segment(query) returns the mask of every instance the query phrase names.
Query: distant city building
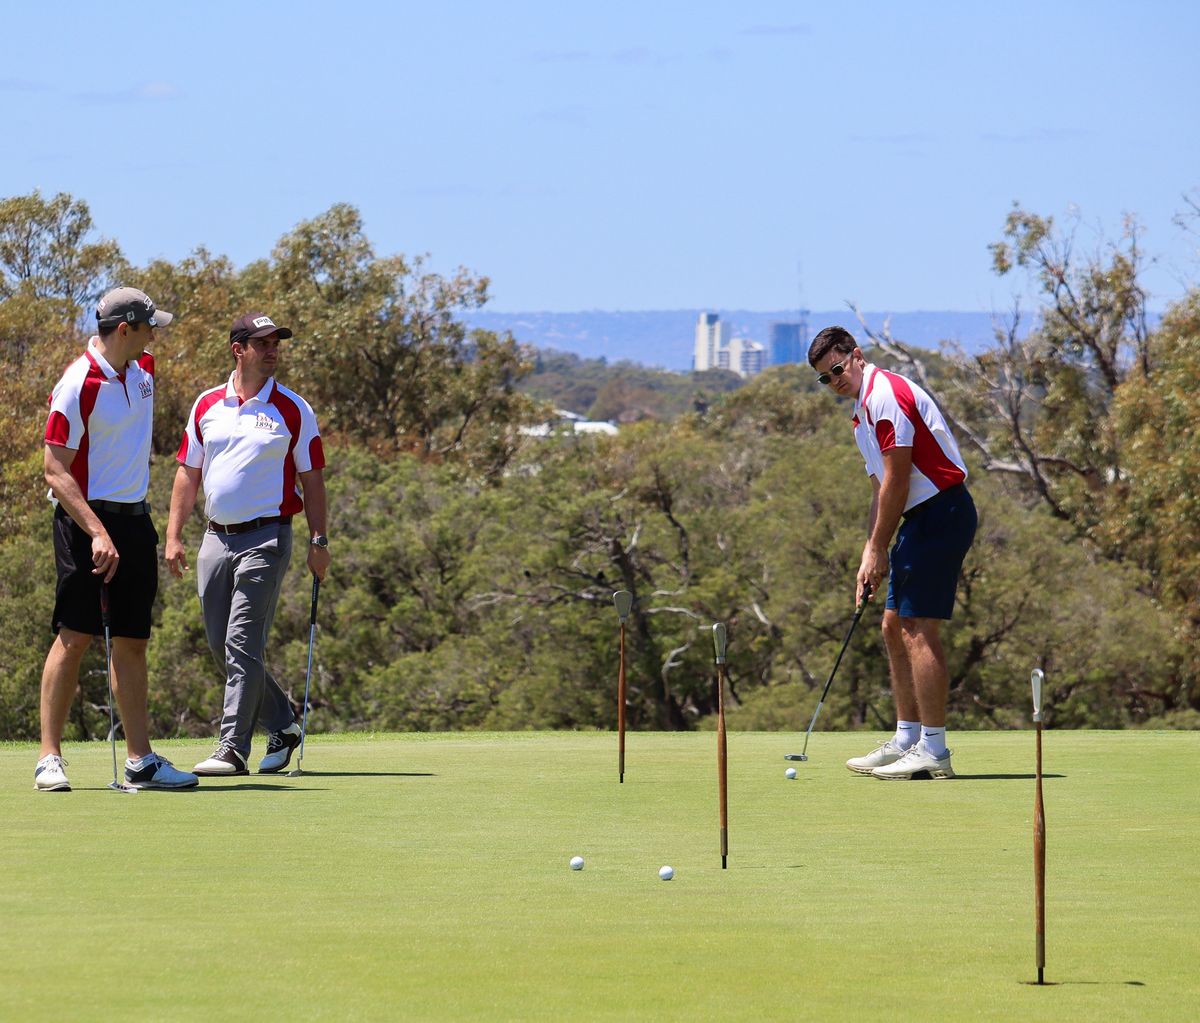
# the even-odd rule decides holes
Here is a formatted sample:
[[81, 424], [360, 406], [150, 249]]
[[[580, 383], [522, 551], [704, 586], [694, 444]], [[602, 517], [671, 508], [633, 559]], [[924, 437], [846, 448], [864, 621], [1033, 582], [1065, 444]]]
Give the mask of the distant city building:
[[693, 370], [701, 371], [719, 367], [719, 352], [729, 344], [730, 333], [728, 324], [721, 322], [717, 313], [701, 312], [695, 330], [695, 344], [693, 362]]
[[765, 368], [766, 350], [765, 346], [748, 338], [734, 338], [718, 354], [719, 368], [731, 370], [744, 378], [759, 374]]
[[769, 324], [768, 331], [769, 364], [774, 365], [805, 362], [807, 356], [806, 347], [808, 340], [807, 310], [801, 310], [799, 322], [773, 322]]
[[729, 325], [721, 322], [717, 313], [700, 313], [696, 328], [693, 368], [698, 371], [717, 368], [732, 371], [743, 377], [753, 376], [761, 372], [767, 364], [767, 350], [765, 345], [744, 337], [731, 338]]

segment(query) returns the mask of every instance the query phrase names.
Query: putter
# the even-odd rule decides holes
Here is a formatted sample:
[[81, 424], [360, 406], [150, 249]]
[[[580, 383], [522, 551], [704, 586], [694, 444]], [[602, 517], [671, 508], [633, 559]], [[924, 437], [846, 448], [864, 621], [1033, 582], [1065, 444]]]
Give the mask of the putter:
[[1031, 675], [1033, 703], [1033, 720], [1036, 726], [1036, 782], [1034, 816], [1034, 854], [1037, 985], [1044, 985], [1045, 944], [1045, 823], [1042, 787], [1042, 700], [1044, 674], [1041, 669], [1034, 669]]
[[613, 600], [620, 622], [619, 645], [618, 703], [618, 758], [619, 782], [623, 784], [625, 751], [626, 673], [625, 646], [625, 623], [630, 613], [633, 599], [631, 592], [624, 590], [613, 593]]
[[712, 628], [717, 671], [718, 693], [717, 746], [719, 809], [719, 827], [722, 870], [727, 868], [728, 841], [727, 814], [727, 752], [725, 716], [723, 694], [724, 689], [727, 639], [726, 626], [722, 623], [715, 623]]
[[115, 694], [112, 682], [111, 641], [111, 623], [109, 611], [108, 590], [107, 584], [102, 583], [100, 589], [100, 603], [106, 655], [106, 673], [109, 695], [110, 735], [113, 767], [113, 779], [108, 788], [120, 792], [133, 794], [139, 791], [134, 787], [119, 781], [116, 746]]
[[320, 579], [314, 574], [311, 600], [310, 617], [310, 627], [304, 701], [302, 716], [302, 731], [297, 765], [293, 770], [288, 772], [287, 777], [297, 777], [303, 775], [302, 766], [307, 728], [307, 714], [309, 702], [309, 688], [311, 679]]
[[798, 754], [785, 754], [784, 759], [790, 761], [808, 761], [806, 753], [808, 742], [824, 701], [828, 694], [831, 684], [856, 627], [864, 612], [871, 593], [870, 585], [866, 585], [861, 599], [853, 617], [842, 646], [826, 683], [807, 730], [802, 752]]

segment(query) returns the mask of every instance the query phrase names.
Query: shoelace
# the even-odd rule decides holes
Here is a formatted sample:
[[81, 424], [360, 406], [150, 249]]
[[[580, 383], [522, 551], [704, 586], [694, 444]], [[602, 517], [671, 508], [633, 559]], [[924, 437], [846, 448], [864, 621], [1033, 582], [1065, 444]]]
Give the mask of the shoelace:
[[267, 753], [270, 754], [282, 750], [286, 745], [280, 733], [271, 732], [268, 737]]
[[43, 770], [55, 767], [62, 769], [69, 765], [67, 761], [60, 756], [54, 755], [49, 755], [41, 766]]
[[222, 739], [217, 742], [212, 758], [221, 758], [226, 754], [231, 752], [240, 757], [232, 740], [226, 739]]

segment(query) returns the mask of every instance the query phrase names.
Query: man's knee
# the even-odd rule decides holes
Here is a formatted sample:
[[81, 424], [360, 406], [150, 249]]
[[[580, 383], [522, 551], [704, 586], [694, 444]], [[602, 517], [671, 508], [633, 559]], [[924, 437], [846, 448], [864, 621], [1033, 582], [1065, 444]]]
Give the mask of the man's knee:
[[903, 641], [903, 634], [900, 616], [895, 611], [885, 610], [882, 616], [881, 629], [885, 643], [889, 646]]
[[147, 651], [149, 640], [141, 638], [121, 637], [114, 637], [112, 642], [114, 654], [126, 657], [139, 657], [144, 659]]
[[903, 636], [903, 640], [908, 647], [919, 646], [931, 646], [939, 642], [940, 619], [920, 617], [896, 617]]
[[94, 637], [90, 634], [77, 632], [64, 627], [59, 629], [55, 642], [60, 645], [65, 655], [71, 659], [77, 661], [81, 659], [91, 645]]

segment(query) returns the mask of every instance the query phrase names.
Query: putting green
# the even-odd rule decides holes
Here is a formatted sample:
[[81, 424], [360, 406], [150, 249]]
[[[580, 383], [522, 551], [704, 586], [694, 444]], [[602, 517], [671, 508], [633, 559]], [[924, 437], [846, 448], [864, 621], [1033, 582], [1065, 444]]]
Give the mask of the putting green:
[[[616, 736], [602, 733], [315, 736], [307, 745], [304, 776], [205, 780], [196, 792], [123, 795], [105, 789], [112, 768], [107, 743], [67, 747], [73, 793], [34, 793], [32, 746], [0, 744], [0, 1020], [437, 1019], [845, 1019], [1193, 1020], [1200, 1005], [1200, 800], [1196, 781], [1200, 732], [1046, 732], [1047, 987], [1035, 985], [1032, 846], [1034, 736], [1030, 732], [952, 733], [958, 781], [886, 783], [849, 774], [841, 761], [870, 747], [873, 735], [817, 733], [795, 781], [785, 781], [783, 753], [797, 750], [799, 735], [729, 733], [729, 870], [720, 870], [714, 734], [629, 734], [625, 785], [617, 785]], [[206, 743], [167, 740], [158, 750], [187, 768], [212, 748]], [[657, 878], [664, 863], [677, 871], [670, 883]], [[586, 857], [582, 873], [567, 867], [573, 855]]]

